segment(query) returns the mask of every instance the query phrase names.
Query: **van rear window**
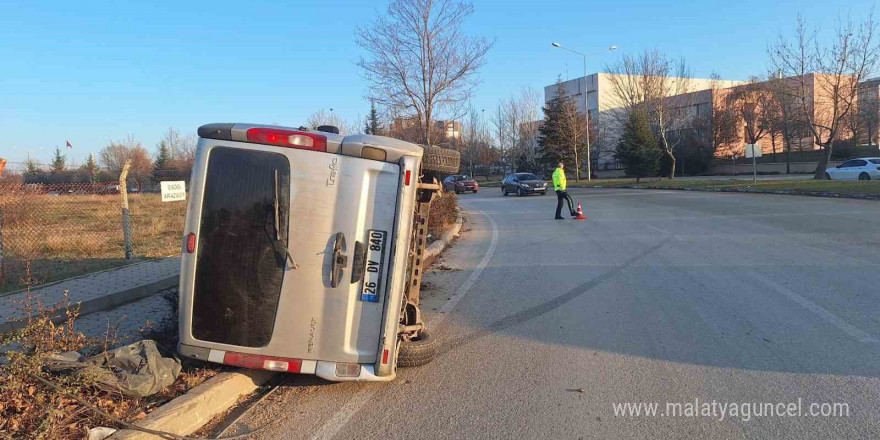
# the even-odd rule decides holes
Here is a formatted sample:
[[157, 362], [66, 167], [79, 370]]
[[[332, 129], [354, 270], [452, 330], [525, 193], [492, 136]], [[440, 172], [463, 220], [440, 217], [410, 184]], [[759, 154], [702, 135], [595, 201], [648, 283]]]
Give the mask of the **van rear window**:
[[199, 232], [192, 323], [193, 337], [202, 340], [248, 347], [259, 347], [267, 345], [271, 339], [284, 275], [289, 211], [290, 164], [286, 156], [278, 153], [220, 147], [215, 147], [209, 154]]

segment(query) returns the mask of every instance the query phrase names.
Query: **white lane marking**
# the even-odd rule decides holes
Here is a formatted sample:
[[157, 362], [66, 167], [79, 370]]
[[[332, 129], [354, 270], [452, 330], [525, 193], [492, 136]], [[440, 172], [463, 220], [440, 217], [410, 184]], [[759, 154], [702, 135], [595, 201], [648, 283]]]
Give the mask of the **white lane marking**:
[[[355, 414], [371, 400], [384, 386], [368, 386], [357, 392], [350, 400], [310, 437], [311, 440], [332, 440], [339, 433]], [[446, 302], [437, 315], [429, 321], [429, 327], [435, 327], [440, 325], [448, 314], [468, 292], [490, 261], [496, 249], [499, 234], [496, 223], [490, 216], [479, 210], [472, 209], [468, 211], [482, 215], [489, 220], [492, 231], [490, 244], [486, 252], [471, 274], [450, 299]]]
[[374, 395], [378, 393], [378, 388], [373, 387], [363, 389], [358, 392], [315, 433], [311, 436], [311, 440], [332, 440], [337, 434], [348, 422], [355, 413], [356, 413], [371, 400]]
[[827, 322], [835, 326], [859, 341], [865, 343], [880, 343], [880, 341], [872, 336], [843, 320], [825, 309], [775, 281], [755, 273], [749, 273], [751, 277], [764, 284], [814, 313]]
[[469, 291], [482, 273], [495, 253], [499, 235], [497, 225], [492, 217], [478, 210], [472, 210], [488, 218], [492, 231], [492, 235], [488, 249], [469, 277], [465, 281], [450, 298], [434, 317], [428, 323], [430, 327], [437, 327], [445, 320], [448, 314]]

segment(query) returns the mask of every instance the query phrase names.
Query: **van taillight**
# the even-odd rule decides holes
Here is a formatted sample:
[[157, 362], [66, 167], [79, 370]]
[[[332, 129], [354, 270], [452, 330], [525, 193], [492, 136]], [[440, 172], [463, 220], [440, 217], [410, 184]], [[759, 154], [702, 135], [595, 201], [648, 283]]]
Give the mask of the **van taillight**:
[[411, 176], [411, 172], [410, 170], [406, 170], [405, 173], [405, 186], [409, 186], [410, 184]]
[[274, 128], [253, 128], [246, 130], [247, 142], [264, 144], [323, 152], [327, 152], [327, 138], [323, 135], [307, 132]]
[[194, 233], [190, 233], [187, 235], [186, 242], [186, 249], [187, 253], [193, 253], [195, 249], [196, 237]]
[[302, 360], [298, 359], [281, 358], [230, 352], [225, 352], [223, 359], [223, 364], [230, 365], [253, 369], [260, 369], [298, 373], [301, 371]]

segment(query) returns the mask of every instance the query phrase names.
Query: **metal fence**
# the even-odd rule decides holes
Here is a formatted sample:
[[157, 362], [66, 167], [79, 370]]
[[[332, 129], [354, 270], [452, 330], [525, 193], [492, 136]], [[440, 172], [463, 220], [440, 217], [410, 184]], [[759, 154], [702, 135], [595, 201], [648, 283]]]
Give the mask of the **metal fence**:
[[[184, 202], [161, 203], [161, 194], [150, 187], [139, 187], [132, 183], [122, 186], [117, 182], [0, 185], [0, 292], [20, 289], [23, 285], [43, 283], [117, 266], [142, 258], [168, 256], [179, 252], [186, 207]], [[127, 198], [129, 212], [130, 233], [128, 243], [124, 232], [123, 207]], [[126, 254], [126, 247], [131, 248], [131, 254]]]

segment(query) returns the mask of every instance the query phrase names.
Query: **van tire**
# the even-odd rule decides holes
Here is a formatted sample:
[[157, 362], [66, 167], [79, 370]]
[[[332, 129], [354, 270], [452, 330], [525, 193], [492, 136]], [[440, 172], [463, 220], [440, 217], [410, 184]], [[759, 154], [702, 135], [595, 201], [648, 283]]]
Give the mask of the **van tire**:
[[422, 161], [422, 171], [444, 174], [454, 174], [459, 171], [460, 163], [460, 152], [453, 150], [434, 146], [424, 147], [424, 155]]
[[437, 351], [435, 340], [425, 328], [419, 334], [418, 339], [410, 341], [401, 341], [397, 362], [398, 367], [406, 368], [407, 367], [415, 367], [425, 365], [431, 362], [436, 355]]

